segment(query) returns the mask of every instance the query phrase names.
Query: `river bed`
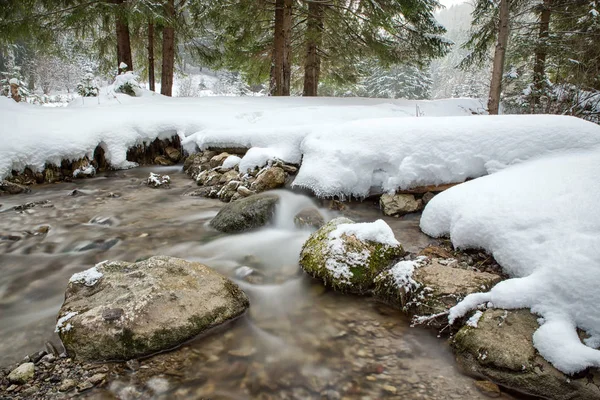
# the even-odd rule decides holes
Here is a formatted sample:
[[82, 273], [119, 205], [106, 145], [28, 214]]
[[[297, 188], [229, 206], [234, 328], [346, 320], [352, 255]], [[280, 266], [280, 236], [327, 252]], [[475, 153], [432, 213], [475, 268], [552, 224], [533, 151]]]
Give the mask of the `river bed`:
[[[4, 366], [40, 349], [47, 340], [60, 343], [53, 329], [70, 275], [104, 260], [136, 261], [154, 255], [168, 255], [201, 262], [232, 278], [250, 296], [250, 311], [238, 320], [195, 339], [174, 351], [154, 356], [120, 369], [103, 388], [89, 391], [95, 396], [110, 398], [281, 399], [377, 399], [381, 398], [424, 399], [474, 399], [487, 398], [474, 387], [474, 380], [458, 372], [445, 340], [436, 337], [436, 332], [419, 328], [410, 328], [410, 322], [400, 312], [369, 298], [343, 295], [328, 290], [302, 272], [297, 263], [299, 250], [312, 231], [295, 227], [292, 220], [295, 212], [314, 203], [307, 197], [289, 192], [280, 192], [282, 199], [275, 224], [254, 232], [227, 236], [211, 229], [207, 224], [223, 205], [221, 201], [184, 195], [195, 188], [194, 182], [180, 172], [181, 167], [153, 167], [111, 172], [95, 178], [68, 183], [35, 186], [32, 193], [0, 198], [0, 365]], [[403, 218], [385, 218], [406, 250], [416, 252], [434, 241], [421, 233], [418, 227], [418, 214]], [[366, 203], [348, 204], [343, 211], [320, 210], [328, 218], [343, 214], [357, 221], [371, 221], [382, 217], [375, 204]], [[171, 175], [172, 183], [169, 189], [152, 189], [143, 184], [150, 171]], [[35, 202], [19, 211], [12, 207]]]

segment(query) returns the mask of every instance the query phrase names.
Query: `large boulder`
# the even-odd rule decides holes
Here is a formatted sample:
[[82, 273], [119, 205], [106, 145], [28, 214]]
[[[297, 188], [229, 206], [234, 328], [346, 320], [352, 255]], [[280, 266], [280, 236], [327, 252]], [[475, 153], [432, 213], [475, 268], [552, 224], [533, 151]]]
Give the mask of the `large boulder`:
[[228, 233], [245, 231], [263, 226], [270, 222], [275, 212], [275, 208], [280, 199], [277, 195], [269, 194], [261, 194], [243, 198], [228, 204], [220, 210], [218, 214], [211, 220], [210, 226], [222, 232]]
[[202, 264], [164, 256], [156, 256], [140, 262], [106, 261], [90, 269], [72, 276], [67, 288], [64, 302], [59, 312], [56, 330], [70, 356], [89, 361], [114, 360], [125, 360], [144, 356], [173, 348], [206, 330], [239, 316], [248, 308], [249, 302], [245, 294], [230, 280]]
[[411, 317], [416, 317], [415, 322], [423, 321], [426, 325], [435, 328], [441, 328], [448, 325], [447, 314], [448, 310], [469, 294], [488, 290], [501, 280], [500, 276], [489, 273], [453, 267], [457, 264], [455, 260], [446, 260], [421, 256], [414, 260], [407, 260], [399, 262], [391, 268], [380, 273], [375, 279], [374, 296], [380, 300], [397, 307], [408, 313]]
[[357, 224], [346, 218], [336, 218], [312, 234], [303, 246], [300, 257], [300, 266], [309, 274], [321, 280], [327, 285], [339, 291], [363, 294], [369, 292], [373, 285], [375, 276], [404, 254], [402, 246], [396, 241], [390, 228], [381, 220], [371, 223]]
[[557, 370], [537, 353], [533, 346], [532, 335], [539, 325], [535, 316], [525, 309], [511, 311], [499, 309], [489, 309], [483, 313], [477, 312], [477, 318], [471, 318], [470, 323], [464, 326], [454, 337], [452, 344], [458, 363], [466, 373], [491, 380], [501, 385], [523, 393], [550, 399], [566, 400], [583, 399], [600, 399], [600, 374], [598, 370], [590, 370], [576, 377], [569, 377]]
[[420, 199], [416, 199], [413, 194], [383, 194], [380, 198], [380, 207], [385, 215], [398, 217], [410, 213], [419, 211], [423, 209], [423, 201]]

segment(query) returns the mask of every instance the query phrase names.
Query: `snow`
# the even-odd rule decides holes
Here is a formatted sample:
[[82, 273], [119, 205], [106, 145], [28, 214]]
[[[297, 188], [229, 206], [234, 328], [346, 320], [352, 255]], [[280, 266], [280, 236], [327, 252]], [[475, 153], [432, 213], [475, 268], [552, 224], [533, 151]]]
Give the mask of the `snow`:
[[170, 98], [141, 89], [141, 97], [132, 97], [124, 94], [103, 92], [96, 98], [77, 98], [65, 108], [47, 108], [15, 102], [7, 98], [0, 98], [0, 144], [0, 178], [10, 175], [12, 170], [21, 171], [28, 167], [35, 171], [44, 169], [45, 163], [59, 165], [63, 159], [74, 161], [85, 156], [91, 158], [97, 145], [104, 147], [106, 159], [112, 167], [119, 169], [136, 165], [126, 160], [127, 149], [151, 141], [179, 136], [189, 151], [212, 146], [245, 147], [259, 147], [246, 154], [239, 167], [249, 168], [251, 164], [266, 163], [268, 159], [279, 158], [288, 162], [299, 163], [302, 157], [300, 149], [302, 141], [312, 130], [343, 122], [369, 118], [406, 117], [415, 115], [416, 105], [428, 115], [468, 115], [479, 107], [479, 101], [471, 99], [456, 99], [432, 101], [419, 101], [380, 99], [342, 98], [218, 97], [192, 98]]
[[19, 80], [16, 78], [12, 78], [9, 80], [9, 84], [12, 85], [17, 85], [19, 84]]
[[88, 165], [85, 167], [76, 169], [73, 173], [73, 177], [77, 177], [81, 175], [87, 176], [91, 176], [95, 175], [96, 171], [94, 167], [92, 165]]
[[397, 246], [401, 244], [395, 239], [393, 231], [386, 222], [380, 219], [370, 223], [355, 223], [341, 224], [336, 227], [336, 229], [329, 233], [329, 238], [333, 239], [340, 238], [343, 234], [348, 236], [352, 235], [361, 241], [369, 241], [379, 243], [390, 246]]
[[[462, 248], [483, 248], [490, 252], [511, 278], [499, 283], [488, 292], [471, 294], [450, 310], [449, 319], [452, 322], [481, 304], [506, 309], [529, 308], [534, 313], [542, 317], [542, 323], [533, 336], [534, 345], [541, 355], [558, 369], [566, 373], [575, 373], [589, 367], [600, 367], [600, 351], [593, 348], [600, 344], [600, 292], [597, 287], [600, 280], [600, 215], [598, 211], [600, 164], [600, 150], [596, 147], [589, 150], [553, 154], [513, 166], [485, 177], [461, 184], [441, 193], [429, 202], [422, 215], [421, 228], [426, 233], [435, 237], [449, 233], [454, 246]], [[578, 337], [576, 327], [589, 334], [584, 345]]]
[[426, 257], [420, 257], [415, 260], [406, 260], [396, 263], [388, 272], [392, 277], [396, 288], [402, 288], [407, 293], [411, 292], [414, 289], [418, 289], [421, 285], [412, 278], [414, 271], [423, 265]]
[[99, 263], [97, 265], [91, 268], [81, 272], [72, 275], [69, 281], [71, 283], [78, 283], [83, 284], [86, 286], [93, 286], [104, 276], [98, 269]]
[[479, 310], [478, 310], [467, 320], [466, 325], [477, 329], [479, 321], [483, 314], [483, 312]]
[[321, 196], [348, 196], [365, 197], [374, 192], [392, 192], [398, 188], [404, 189], [419, 186], [458, 182], [495, 172], [509, 165], [554, 152], [588, 148], [600, 145], [600, 126], [572, 117], [549, 115], [503, 115], [501, 116], [397, 118], [384, 118], [355, 121], [319, 129], [304, 139], [301, 146], [302, 164], [293, 186], [307, 188]]
[[149, 177], [148, 177], [146, 182], [148, 186], [157, 187], [163, 186], [164, 185], [168, 185], [170, 182], [170, 176], [166, 175], [161, 175], [156, 173], [150, 172]]
[[241, 159], [240, 157], [233, 155], [229, 155], [224, 161], [222, 165], [223, 169], [231, 169], [235, 167], [240, 163]]
[[70, 331], [72, 327], [71, 323], [68, 323], [67, 321], [78, 314], [78, 312], [68, 312], [68, 313], [64, 315], [65, 316], [59, 318], [56, 324], [55, 331], [57, 333], [62, 332], [66, 332]]

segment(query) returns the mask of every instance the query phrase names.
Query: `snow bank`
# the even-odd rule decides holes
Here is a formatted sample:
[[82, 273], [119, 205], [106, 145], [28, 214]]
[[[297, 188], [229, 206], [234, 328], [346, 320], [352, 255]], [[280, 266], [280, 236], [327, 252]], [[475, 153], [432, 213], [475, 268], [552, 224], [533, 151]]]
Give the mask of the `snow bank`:
[[398, 117], [415, 115], [417, 103], [421, 111], [429, 115], [469, 115], [480, 106], [478, 100], [454, 99], [438, 101], [418, 101], [378, 99], [235, 97], [185, 98], [169, 98], [144, 90], [141, 97], [132, 97], [118, 93], [109, 95], [103, 94], [97, 98], [77, 98], [65, 108], [44, 108], [15, 102], [6, 98], [0, 98], [0, 178], [7, 176], [14, 170], [21, 171], [27, 167], [40, 171], [46, 163], [59, 164], [64, 159], [75, 160], [86, 156], [91, 157], [97, 145], [104, 147], [106, 159], [114, 168], [125, 168], [133, 165], [126, 160], [127, 149], [133, 146], [178, 135], [189, 151], [212, 146], [256, 147], [245, 157], [240, 166], [246, 168], [277, 158], [290, 162], [299, 162], [301, 158], [300, 146], [304, 137], [317, 128], [337, 125], [345, 121], [373, 118]]
[[[533, 337], [535, 346], [542, 356], [564, 373], [574, 373], [591, 366], [600, 367], [600, 351], [593, 349], [600, 346], [600, 289], [600, 212], [597, 205], [600, 194], [600, 148], [591, 151], [549, 156], [510, 167], [491, 175], [456, 186], [436, 196], [427, 206], [422, 215], [421, 227], [424, 232], [434, 237], [449, 233], [456, 248], [477, 247], [489, 250], [512, 278], [496, 285], [490, 292], [469, 295], [450, 311], [450, 321], [487, 302], [498, 308], [528, 308], [543, 317], [542, 324]], [[589, 336], [584, 345], [578, 337], [576, 328], [584, 329]], [[585, 140], [576, 135], [574, 141]]]
[[507, 116], [480, 116], [469, 118], [459, 117], [371, 119], [351, 122], [321, 129], [305, 138], [300, 150], [303, 155], [302, 165], [293, 185], [308, 188], [320, 196], [349, 196], [366, 197], [372, 191], [386, 192], [418, 186], [458, 182], [492, 173], [505, 167], [540, 155], [577, 149], [584, 149], [600, 145], [600, 126], [572, 117], [548, 115], [511, 115]]

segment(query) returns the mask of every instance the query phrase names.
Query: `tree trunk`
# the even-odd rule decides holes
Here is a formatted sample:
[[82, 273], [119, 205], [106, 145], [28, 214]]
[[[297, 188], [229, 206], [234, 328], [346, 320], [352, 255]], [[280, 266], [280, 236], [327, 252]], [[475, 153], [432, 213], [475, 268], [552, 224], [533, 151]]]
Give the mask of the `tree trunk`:
[[[115, 4], [119, 5], [117, 10], [116, 21], [117, 56], [117, 62], [119, 71], [133, 71], [133, 65], [129, 32], [127, 19], [124, 15], [124, 6], [125, 0], [115, 0]], [[128, 67], [124, 68], [120, 67], [121, 63], [125, 63]]]
[[549, 28], [551, 13], [551, 0], [544, 0], [540, 15], [540, 26], [538, 40], [538, 45], [535, 51], [535, 59], [533, 79], [533, 88], [531, 102], [531, 112], [535, 113], [536, 106], [539, 102], [541, 96], [544, 89], [545, 75], [545, 65], [547, 53], [547, 40], [549, 36]]
[[494, 54], [492, 76], [489, 95], [488, 106], [488, 110], [489, 114], [497, 115], [499, 111], [500, 98], [501, 94], [503, 73], [505, 56], [509, 35], [509, 0], [500, 0], [500, 4], [498, 30], [498, 36]]
[[308, 10], [306, 40], [307, 52], [305, 60], [305, 68], [303, 96], [318, 96], [318, 89], [320, 70], [320, 57], [318, 53], [319, 48], [322, 42], [322, 36], [324, 17], [323, 3], [311, 2], [308, 5]]
[[154, 57], [154, 24], [150, 22], [148, 24], [148, 74], [149, 88], [151, 91], [155, 91], [155, 80]]
[[169, 26], [165, 26], [163, 30], [162, 55], [161, 88], [161, 94], [168, 96], [172, 96], [172, 91], [174, 71], [175, 51], [175, 32], [172, 20], [175, 15], [174, 0], [167, 0], [165, 4], [165, 15], [169, 20], [168, 22]]
[[291, 54], [291, 37], [292, 15], [292, 0], [275, 0], [275, 19], [274, 38], [272, 54], [272, 60], [270, 87], [270, 94], [274, 96], [289, 96], [291, 83], [291, 66], [290, 62]]

